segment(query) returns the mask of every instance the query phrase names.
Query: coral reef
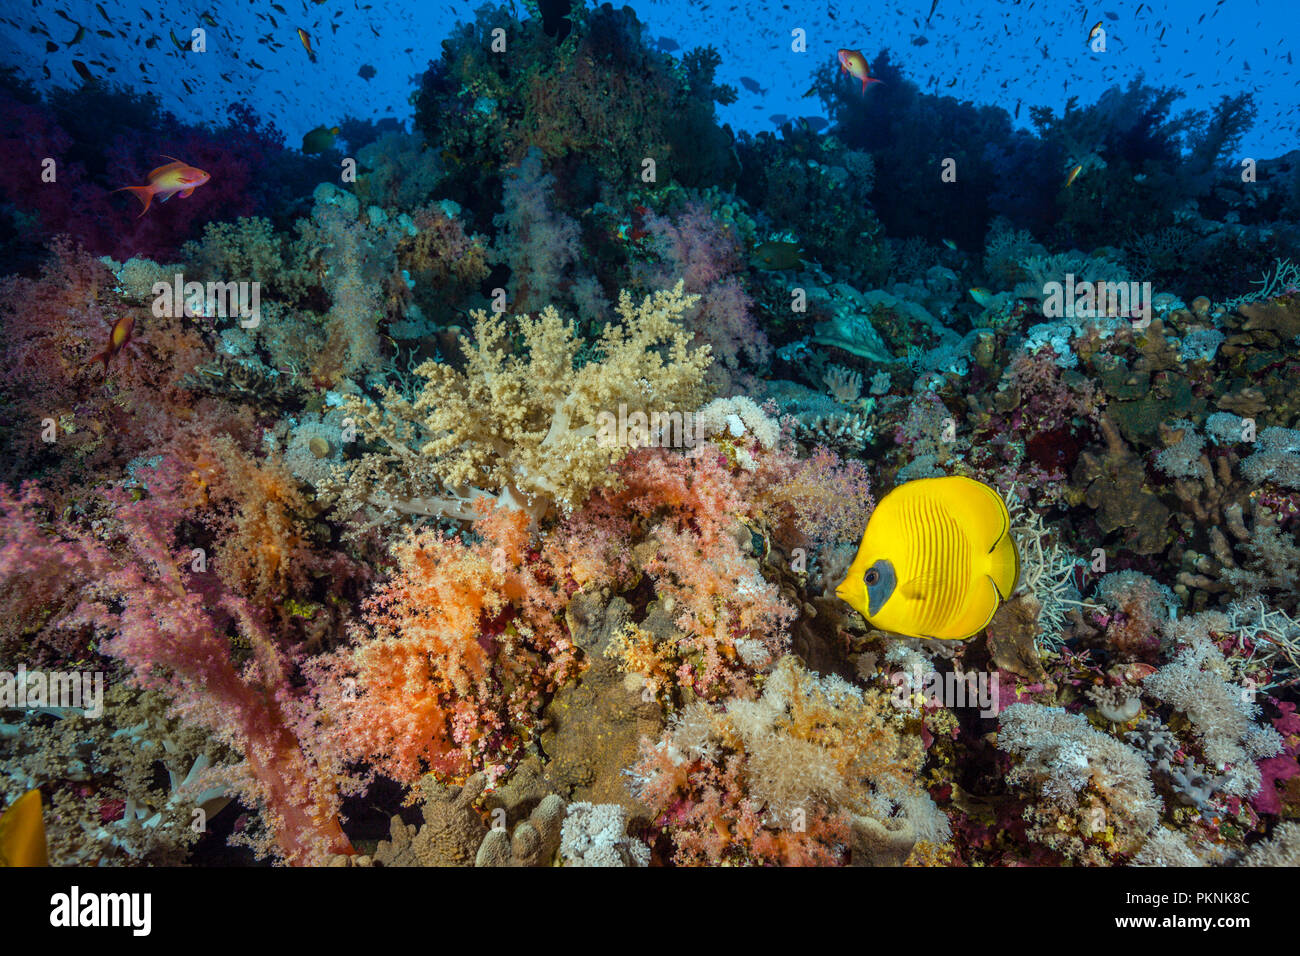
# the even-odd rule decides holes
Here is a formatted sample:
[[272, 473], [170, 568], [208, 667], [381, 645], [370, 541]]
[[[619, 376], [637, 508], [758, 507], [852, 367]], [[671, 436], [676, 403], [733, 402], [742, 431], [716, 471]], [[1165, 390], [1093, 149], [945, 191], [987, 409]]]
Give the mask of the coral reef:
[[[1182, 111], [1179, 91], [1130, 75], [1095, 97], [1007, 111], [911, 73], [902, 54], [863, 49], [871, 76], [847, 78], [825, 57], [799, 88], [826, 116], [757, 118], [768, 81], [729, 50], [678, 47], [626, 6], [546, 3], [484, 6], [454, 25], [417, 78], [407, 124], [397, 103], [366, 103], [362, 116], [310, 116], [301, 151], [241, 99], [214, 114], [216, 79], [174, 114], [95, 51], [128, 32], [5, 18], [5, 35], [47, 47], [48, 84], [0, 67], [0, 672], [0, 807], [38, 789], [51, 862], [57, 865], [600, 866], [1294, 866], [1300, 837], [1300, 359], [1300, 156], [1237, 157], [1256, 118], [1253, 96], [1235, 92]], [[908, 481], [945, 475], [981, 481], [1005, 500], [1019, 577], [978, 634], [961, 642], [899, 637], [837, 596], [879, 498]], [[208, 177], [153, 185], [148, 212], [120, 190], [174, 155]], [[885, 591], [923, 597], [961, 561], [927, 551], [921, 572]], [[388, 82], [377, 55], [320, 102]], [[311, 78], [347, 56], [318, 21]]]

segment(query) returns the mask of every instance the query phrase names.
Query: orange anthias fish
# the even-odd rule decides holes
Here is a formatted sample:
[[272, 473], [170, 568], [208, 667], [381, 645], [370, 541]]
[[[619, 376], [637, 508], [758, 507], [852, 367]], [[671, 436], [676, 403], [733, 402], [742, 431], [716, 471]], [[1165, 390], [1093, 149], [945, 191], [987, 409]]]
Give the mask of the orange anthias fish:
[[841, 73], [847, 73], [862, 81], [862, 90], [864, 94], [869, 84], [884, 82], [870, 76], [868, 62], [860, 51], [840, 49], [837, 53], [841, 68]]
[[129, 314], [121, 317], [113, 324], [107, 346], [104, 350], [88, 359], [86, 365], [97, 361], [103, 362], [105, 376], [107, 376], [110, 361], [122, 350], [131, 339], [135, 320], [133, 315]]
[[148, 185], [122, 187], [116, 191], [130, 191], [144, 204], [140, 217], [149, 209], [152, 199], [156, 194], [163, 203], [173, 195], [178, 194], [183, 198], [190, 196], [197, 187], [210, 181], [210, 174], [171, 157], [163, 157], [174, 160], [169, 164], [157, 168], [148, 173]]
[[48, 866], [48, 850], [42, 814], [42, 802], [39, 790], [31, 790], [14, 801], [0, 816], [0, 867], [25, 867]]
[[312, 62], [316, 62], [316, 55], [312, 48], [310, 35], [302, 28], [297, 28], [297, 34], [302, 44], [306, 50]]

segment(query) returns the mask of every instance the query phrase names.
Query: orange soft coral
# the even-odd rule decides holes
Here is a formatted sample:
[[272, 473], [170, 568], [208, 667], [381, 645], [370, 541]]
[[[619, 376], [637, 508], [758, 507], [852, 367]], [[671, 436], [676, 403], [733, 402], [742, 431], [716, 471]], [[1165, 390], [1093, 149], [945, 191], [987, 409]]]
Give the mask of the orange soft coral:
[[481, 508], [480, 539], [471, 543], [434, 531], [411, 532], [392, 548], [397, 571], [366, 603], [366, 631], [322, 666], [321, 682], [328, 710], [339, 716], [339, 739], [355, 759], [368, 760], [378, 771], [409, 784], [427, 770], [458, 779], [479, 768], [501, 773], [534, 729], [544, 694], [573, 673], [577, 660], [560, 617], [563, 599], [551, 568], [528, 549], [528, 517], [522, 512]]
[[[751, 682], [789, 647], [787, 628], [798, 612], [763, 575], [751, 530], [764, 527], [775, 539], [791, 546], [821, 545], [857, 537], [873, 505], [864, 469], [854, 463], [844, 464], [823, 448], [810, 459], [797, 460], [788, 451], [741, 445], [736, 437], [711, 440], [685, 455], [669, 449], [643, 448], [628, 455], [616, 469], [621, 488], [593, 496], [556, 537], [556, 557], [578, 587], [622, 586], [628, 582], [628, 556], [636, 552], [641, 567], [653, 581], [659, 603], [679, 632], [670, 656], [664, 647], [655, 648], [656, 671], [672, 658], [678, 683], [709, 699], [752, 694]], [[627, 654], [644, 658], [645, 648], [632, 638], [618, 645]]]

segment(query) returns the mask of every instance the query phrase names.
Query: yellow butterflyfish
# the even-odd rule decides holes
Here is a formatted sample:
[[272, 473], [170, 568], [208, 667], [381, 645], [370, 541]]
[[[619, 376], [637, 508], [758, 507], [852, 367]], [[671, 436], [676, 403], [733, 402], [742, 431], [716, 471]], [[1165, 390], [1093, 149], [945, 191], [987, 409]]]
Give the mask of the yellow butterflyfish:
[[907, 636], [961, 641], [977, 634], [988, 624], [1000, 603], [1011, 595], [1019, 578], [1020, 563], [1005, 502], [993, 488], [969, 478], [955, 476], [915, 480], [898, 486], [880, 500], [868, 522], [856, 558], [835, 593], [862, 614], [873, 627]]
[[48, 855], [40, 791], [35, 789], [25, 793], [11, 804], [0, 816], [0, 866], [21, 867], [48, 866]]

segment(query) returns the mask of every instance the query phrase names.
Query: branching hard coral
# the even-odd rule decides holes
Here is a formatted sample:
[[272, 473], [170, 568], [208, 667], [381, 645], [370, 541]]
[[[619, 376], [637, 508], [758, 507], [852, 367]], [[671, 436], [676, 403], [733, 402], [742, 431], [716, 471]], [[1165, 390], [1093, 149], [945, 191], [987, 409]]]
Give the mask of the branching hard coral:
[[500, 315], [476, 312], [473, 341], [461, 340], [467, 359], [463, 373], [448, 365], [428, 361], [416, 370], [426, 383], [414, 403], [388, 387], [381, 405], [351, 396], [346, 407], [365, 433], [381, 441], [386, 450], [364, 455], [334, 489], [347, 506], [370, 505], [399, 512], [473, 518], [468, 499], [488, 494], [539, 516], [555, 508], [573, 509], [594, 489], [612, 487], [618, 478], [612, 468], [629, 450], [613, 426], [601, 431], [604, 423], [695, 410], [703, 397], [701, 381], [710, 359], [707, 346], [692, 350], [679, 319], [695, 298], [683, 294], [680, 282], [675, 290], [657, 293], [636, 306], [625, 291], [617, 308], [622, 321], [608, 326], [596, 344], [602, 360], [574, 368], [579, 343], [574, 327], [549, 307], [536, 318], [521, 316], [515, 320], [527, 354], [511, 354], [511, 329]]
[[862, 691], [837, 677], [821, 677], [806, 670], [789, 655], [776, 666], [758, 700], [732, 699], [720, 710], [698, 702], [684, 709], [662, 741], [648, 747], [633, 774], [640, 797], [659, 813], [658, 822], [674, 843], [674, 861], [680, 864], [778, 862], [821, 865], [846, 862], [850, 819], [856, 814], [884, 823], [903, 815], [914, 822], [916, 838], [942, 843], [948, 836], [947, 821], [914, 783], [924, 754], [919, 736], [903, 733], [901, 714], [881, 690]]
[[1300, 549], [1291, 520], [1297, 509], [1292, 493], [1251, 486], [1230, 473], [1235, 454], [1229, 452], [1216, 458], [1213, 470], [1203, 455], [1198, 478], [1176, 480], [1174, 489], [1185, 512], [1189, 512], [1192, 520], [1180, 518], [1188, 532], [1204, 528], [1204, 543], [1192, 538], [1198, 549], [1187, 548], [1178, 555], [1182, 568], [1177, 577], [1180, 592], [1196, 591], [1194, 607], [1207, 598], [1222, 601], [1226, 596], [1245, 600], [1259, 594], [1293, 615], [1300, 604], [1300, 590], [1295, 586], [1300, 569]]
[[517, 758], [523, 745], [537, 732], [543, 698], [576, 671], [576, 657], [561, 616], [566, 595], [548, 565], [530, 552], [527, 514], [505, 508], [491, 513], [480, 503], [479, 539], [471, 544], [433, 531], [410, 532], [393, 546], [396, 573], [365, 602], [366, 631], [357, 631], [352, 644], [311, 665], [322, 706], [333, 715], [332, 732], [341, 751], [404, 783], [412, 783], [428, 770], [451, 779], [485, 768], [494, 780]]
[[1253, 282], [1260, 287], [1249, 293], [1227, 300], [1224, 304], [1226, 308], [1234, 309], [1247, 304], [1266, 301], [1287, 293], [1300, 289], [1300, 264], [1293, 263], [1288, 259], [1276, 259], [1273, 268], [1264, 272], [1260, 280]]
[[1073, 473], [1076, 482], [1085, 485], [1084, 503], [1096, 510], [1096, 519], [1103, 533], [1122, 532], [1120, 543], [1139, 554], [1152, 554], [1164, 550], [1169, 534], [1168, 522], [1170, 511], [1153, 492], [1146, 488], [1146, 472], [1141, 458], [1132, 451], [1109, 413], [1103, 413], [1097, 422], [1104, 441], [1104, 446], [1087, 449], [1080, 456]]
[[[1293, 534], [1280, 528], [1277, 516], [1260, 507], [1258, 498], [1251, 502], [1253, 522], [1248, 538], [1236, 540], [1235, 545], [1242, 553], [1241, 566], [1235, 567], [1229, 562], [1220, 570], [1221, 578], [1241, 597], [1257, 596], [1261, 591], [1270, 593], [1278, 604], [1294, 609], [1300, 601], [1300, 590], [1296, 589], [1300, 577], [1300, 547]], [[1237, 528], [1243, 527], [1242, 523], [1236, 522]]]
[[[1128, 283], [1130, 274], [1121, 264], [1103, 256], [1089, 256], [1076, 251], [1046, 256], [1036, 255], [1025, 258], [1018, 264], [1026, 277], [1013, 291], [1014, 297], [1041, 301], [1047, 297], [1050, 284], [1056, 283], [1058, 288], [1064, 288], [1067, 283], [1067, 276], [1072, 276], [1081, 287], [1083, 283]], [[1088, 323], [1087, 318], [1069, 320], [1079, 329]]]
[[1255, 595], [1247, 599], [1234, 602], [1225, 609], [1231, 630], [1252, 644], [1252, 658], [1257, 658], [1275, 670], [1274, 682], [1265, 687], [1266, 690], [1300, 679], [1300, 623], [1280, 609], [1271, 608], [1261, 596]]
[[1031, 594], [1039, 607], [1036, 641], [1040, 648], [1059, 646], [1069, 609], [1091, 610], [1095, 605], [1082, 600], [1076, 579], [1080, 568], [1080, 560], [1060, 545], [1057, 534], [1046, 527], [1038, 511], [1025, 505], [1014, 495], [1009, 495], [1008, 505], [1011, 518], [1011, 535], [1018, 547], [1021, 564], [1020, 579], [1016, 590]]

